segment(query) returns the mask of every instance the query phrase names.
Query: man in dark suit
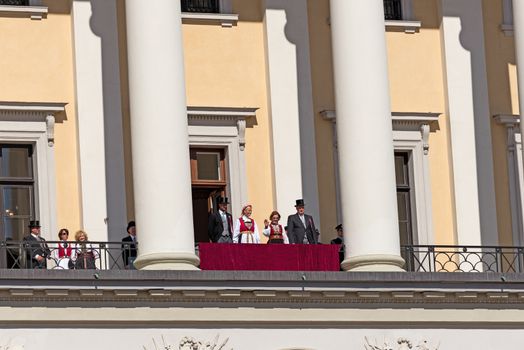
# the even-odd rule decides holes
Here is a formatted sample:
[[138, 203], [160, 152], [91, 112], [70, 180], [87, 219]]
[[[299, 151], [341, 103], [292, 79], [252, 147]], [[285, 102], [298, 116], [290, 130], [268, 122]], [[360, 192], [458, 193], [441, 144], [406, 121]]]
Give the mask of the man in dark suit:
[[331, 244], [335, 244], [340, 245], [339, 252], [339, 259], [341, 264], [344, 259], [345, 255], [345, 248], [343, 236], [344, 236], [342, 223], [340, 224], [335, 227], [337, 234], [337, 238], [331, 240]]
[[211, 241], [215, 243], [233, 243], [233, 222], [232, 215], [227, 212], [228, 198], [220, 197], [217, 199], [219, 209], [217, 212], [213, 213], [209, 216], [208, 227], [208, 235]]
[[128, 235], [122, 239], [122, 256], [124, 263], [124, 267], [127, 269], [135, 269], [133, 264], [137, 256], [137, 246], [135, 221], [130, 221], [127, 226], [127, 231]]
[[303, 199], [298, 199], [295, 206], [297, 213], [289, 216], [287, 223], [288, 236], [290, 244], [318, 244], [318, 231], [316, 230], [314, 222], [312, 216], [305, 214], [305, 205]]
[[47, 260], [51, 254], [50, 250], [44, 238], [40, 236], [40, 227], [39, 221], [35, 220], [31, 220], [29, 224], [30, 234], [29, 234], [23, 238], [25, 249], [26, 247], [27, 265], [28, 268], [41, 269], [47, 269]]

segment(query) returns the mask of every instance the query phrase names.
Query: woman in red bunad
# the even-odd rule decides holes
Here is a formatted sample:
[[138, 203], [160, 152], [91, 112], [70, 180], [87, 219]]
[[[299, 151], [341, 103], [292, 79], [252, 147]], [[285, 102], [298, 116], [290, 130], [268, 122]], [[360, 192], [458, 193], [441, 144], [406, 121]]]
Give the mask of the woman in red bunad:
[[58, 234], [59, 240], [57, 247], [54, 251], [54, 257], [56, 261], [58, 268], [65, 269], [69, 269], [69, 264], [71, 260], [72, 250], [72, 244], [68, 241], [69, 231], [65, 228], [60, 229]]
[[242, 210], [242, 214], [240, 218], [236, 220], [233, 233], [233, 243], [243, 243], [256, 244], [260, 243], [259, 233], [258, 228], [255, 222], [251, 217], [252, 213], [252, 205], [248, 204], [243, 206]]
[[265, 229], [262, 231], [265, 236], [269, 237], [268, 244], [277, 243], [283, 243], [288, 244], [289, 240], [283, 228], [279, 223], [281, 216], [277, 211], [273, 211], [270, 215], [270, 222], [265, 218], [264, 223]]

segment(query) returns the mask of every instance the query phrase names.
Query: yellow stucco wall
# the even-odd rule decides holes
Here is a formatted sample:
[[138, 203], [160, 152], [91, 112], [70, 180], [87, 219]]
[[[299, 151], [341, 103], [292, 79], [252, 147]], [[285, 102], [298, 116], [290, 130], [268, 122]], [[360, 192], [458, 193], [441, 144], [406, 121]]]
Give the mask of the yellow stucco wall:
[[[485, 47], [489, 95], [490, 115], [503, 114], [518, 114], [518, 101], [516, 83], [516, 78], [513, 37], [506, 37], [499, 27], [503, 22], [501, 0], [483, 0]], [[495, 187], [499, 240], [499, 244], [506, 245], [513, 245], [511, 221], [511, 210], [510, 206], [507, 150], [506, 141], [507, 137], [506, 126], [497, 124], [493, 118], [491, 124], [493, 152]]]
[[[258, 0], [252, 1], [233, 1], [233, 12], [239, 14], [239, 23], [231, 28], [224, 28], [217, 24], [196, 24], [184, 23], [183, 30], [186, 79], [187, 105], [192, 106], [235, 107], [254, 107], [259, 108], [256, 114], [256, 125], [246, 128], [246, 172], [248, 187], [248, 200], [253, 206], [253, 215], [259, 227], [274, 208], [271, 149], [270, 142], [270, 127], [268, 115], [267, 89], [265, 67], [264, 39], [262, 17]], [[241, 213], [232, 213], [237, 218]]]
[[429, 156], [433, 216], [433, 223], [435, 238], [435, 244], [453, 244], [455, 240], [455, 231], [452, 186], [452, 174], [449, 144], [449, 132], [446, 111], [444, 76], [441, 47], [440, 24], [438, 5], [438, 0], [419, 0], [413, 2], [413, 16], [423, 24], [419, 32], [414, 34], [406, 34], [402, 31], [394, 30], [388, 30], [386, 34], [388, 49], [389, 74], [392, 112], [433, 112], [442, 113], [439, 119], [439, 130], [430, 134], [429, 143], [430, 147]]
[[[43, 20], [32, 20], [27, 16], [14, 17], [5, 14], [0, 16], [0, 82], [0, 101], [39, 102], [66, 102], [66, 120], [55, 125], [56, 194], [57, 212], [57, 226], [75, 230], [81, 226], [78, 163], [77, 153], [73, 55], [70, 8], [70, 0], [48, 0], [43, 3], [49, 7], [49, 14]], [[45, 237], [56, 238], [56, 232], [42, 232]]]
[[[455, 233], [454, 226], [452, 187], [447, 120], [445, 113], [445, 98], [439, 28], [440, 24], [436, 0], [414, 1], [414, 17], [422, 22], [422, 27], [417, 34], [407, 34], [402, 31], [389, 28], [386, 32], [388, 51], [389, 72], [392, 112], [434, 112], [443, 113], [439, 120], [440, 129], [430, 134], [430, 169], [435, 243], [450, 244], [454, 242]], [[310, 43], [315, 119], [320, 203], [322, 226], [322, 232], [328, 232], [323, 238], [325, 242], [335, 236], [333, 228], [336, 224], [336, 204], [332, 150], [333, 146], [331, 123], [323, 120], [318, 113], [323, 110], [334, 110], [333, 74], [329, 17], [329, 0], [309, 0], [308, 4], [310, 33]]]

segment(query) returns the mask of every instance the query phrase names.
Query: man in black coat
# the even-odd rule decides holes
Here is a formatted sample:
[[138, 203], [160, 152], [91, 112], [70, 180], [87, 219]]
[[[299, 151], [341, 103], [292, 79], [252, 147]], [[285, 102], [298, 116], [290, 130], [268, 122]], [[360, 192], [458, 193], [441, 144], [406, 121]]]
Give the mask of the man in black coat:
[[210, 214], [208, 222], [208, 235], [211, 241], [215, 243], [233, 243], [233, 219], [231, 214], [227, 212], [228, 198], [220, 197], [217, 199], [219, 210], [216, 212]]
[[29, 234], [23, 238], [25, 249], [26, 247], [27, 263], [27, 267], [37, 269], [47, 269], [47, 260], [51, 254], [50, 250], [44, 238], [40, 236], [40, 227], [39, 221], [35, 220], [31, 220], [29, 224], [30, 234]]
[[137, 247], [136, 232], [135, 221], [130, 221], [127, 226], [127, 231], [128, 235], [122, 239], [122, 256], [124, 263], [124, 267], [127, 269], [135, 269], [133, 264], [137, 256]]
[[345, 249], [344, 240], [343, 236], [344, 236], [343, 228], [342, 224], [340, 224], [335, 227], [337, 234], [337, 238], [333, 239], [330, 243], [332, 244], [336, 244], [340, 245], [339, 254], [339, 258], [341, 264], [344, 259], [345, 255]]
[[312, 216], [305, 214], [305, 205], [303, 199], [298, 199], [295, 206], [297, 213], [289, 216], [287, 223], [287, 232], [290, 244], [318, 244], [318, 232], [315, 226]]

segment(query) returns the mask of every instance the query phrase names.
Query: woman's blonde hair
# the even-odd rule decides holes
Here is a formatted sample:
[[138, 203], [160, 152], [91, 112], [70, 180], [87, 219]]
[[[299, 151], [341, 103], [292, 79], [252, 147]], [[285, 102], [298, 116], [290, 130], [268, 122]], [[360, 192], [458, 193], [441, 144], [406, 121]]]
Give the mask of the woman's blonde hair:
[[82, 230], [78, 230], [75, 234], [75, 240], [78, 241], [81, 236], [84, 235], [87, 242], [88, 239], [88, 236], [86, 232]]

